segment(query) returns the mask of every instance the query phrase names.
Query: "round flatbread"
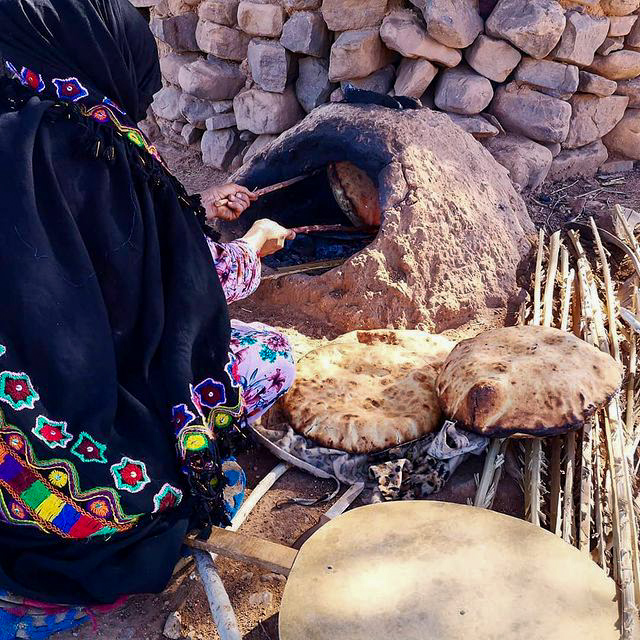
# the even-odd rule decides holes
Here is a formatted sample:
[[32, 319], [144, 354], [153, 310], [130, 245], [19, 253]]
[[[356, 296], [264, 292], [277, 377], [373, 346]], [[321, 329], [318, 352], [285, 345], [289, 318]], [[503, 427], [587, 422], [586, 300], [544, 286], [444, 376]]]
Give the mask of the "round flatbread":
[[504, 436], [514, 434], [544, 436], [566, 432], [578, 428], [619, 389], [622, 379], [622, 368], [612, 357], [571, 334], [557, 329], [532, 326], [523, 326], [491, 330], [459, 343], [448, 356], [439, 376], [437, 386], [441, 405], [445, 414], [470, 430], [489, 436]]
[[284, 413], [294, 430], [324, 446], [353, 453], [371, 453], [411, 441], [432, 432], [439, 426], [441, 414], [435, 388], [438, 371], [454, 344], [445, 338], [418, 331], [402, 331], [383, 330], [353, 332], [308, 353], [298, 364], [296, 383], [283, 400]]

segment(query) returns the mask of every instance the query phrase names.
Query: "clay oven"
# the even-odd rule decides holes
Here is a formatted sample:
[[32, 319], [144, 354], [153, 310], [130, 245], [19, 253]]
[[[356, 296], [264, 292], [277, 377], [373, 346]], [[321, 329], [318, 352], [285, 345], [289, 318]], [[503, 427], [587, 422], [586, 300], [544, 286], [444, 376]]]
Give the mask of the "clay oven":
[[[338, 329], [423, 326], [436, 331], [459, 326], [489, 308], [504, 307], [516, 292], [516, 267], [529, 248], [533, 227], [523, 202], [512, 186], [506, 170], [471, 136], [455, 126], [447, 116], [427, 109], [401, 111], [377, 106], [337, 105], [322, 106], [255, 156], [231, 178], [255, 189], [303, 175], [310, 177], [286, 189], [264, 196], [237, 222], [222, 229], [227, 238], [241, 235], [256, 219], [268, 217], [288, 227], [335, 223], [347, 227], [347, 232], [301, 236], [269, 264], [273, 267], [330, 259], [337, 263], [332, 268], [265, 281], [256, 295], [274, 304], [294, 306], [310, 316], [328, 320]], [[335, 163], [348, 163], [366, 174], [364, 196], [357, 195], [354, 207], [368, 206], [361, 199], [377, 191], [381, 220], [379, 229], [357, 228], [358, 220], [349, 210], [330, 176]]]

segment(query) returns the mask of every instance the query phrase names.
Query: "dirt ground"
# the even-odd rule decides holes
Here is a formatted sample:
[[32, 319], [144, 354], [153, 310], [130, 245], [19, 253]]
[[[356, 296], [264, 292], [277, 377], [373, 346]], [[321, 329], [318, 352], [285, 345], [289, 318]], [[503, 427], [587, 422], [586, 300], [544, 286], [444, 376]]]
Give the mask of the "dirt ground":
[[[214, 640], [219, 637], [213, 626], [202, 585], [192, 566], [188, 565], [161, 595], [133, 597], [123, 609], [97, 618], [95, 626], [88, 625], [74, 632], [56, 635], [56, 640], [162, 640], [164, 623], [172, 612], [179, 612], [182, 622], [182, 637], [192, 640]], [[640, 171], [622, 176], [575, 181], [548, 186], [527, 200], [535, 224], [552, 230], [568, 222], [587, 222], [590, 215], [599, 217], [615, 203], [640, 208]], [[288, 545], [292, 544], [302, 533], [315, 524], [331, 502], [311, 507], [297, 506], [278, 508], [280, 503], [294, 497], [319, 498], [332, 489], [334, 483], [320, 480], [298, 470], [289, 470], [253, 511], [241, 531]], [[226, 559], [219, 559], [217, 564], [229, 595], [245, 640], [278, 640], [277, 614], [284, 587], [284, 579], [266, 571]], [[297, 349], [308, 349], [316, 339], [335, 336], [331, 323], [322, 324], [288, 311], [285, 315], [281, 310], [260, 308], [259, 313], [244, 302], [233, 306], [231, 314], [246, 321], [257, 320], [280, 326], [293, 338]], [[201, 167], [196, 151], [164, 146], [163, 155], [191, 192], [200, 191], [210, 184], [223, 181], [227, 177], [224, 173]], [[432, 499], [466, 503], [475, 493], [476, 476], [482, 472], [482, 458], [472, 457], [461, 466], [444, 490]], [[521, 491], [510, 475], [504, 474], [494, 508], [501, 512], [522, 516], [523, 508]], [[253, 486], [279, 462], [264, 449], [256, 449], [243, 456], [241, 461], [248, 474], [249, 488]], [[496, 311], [449, 334], [456, 339], [474, 335], [486, 327], [502, 325], [506, 319], [504, 313]]]

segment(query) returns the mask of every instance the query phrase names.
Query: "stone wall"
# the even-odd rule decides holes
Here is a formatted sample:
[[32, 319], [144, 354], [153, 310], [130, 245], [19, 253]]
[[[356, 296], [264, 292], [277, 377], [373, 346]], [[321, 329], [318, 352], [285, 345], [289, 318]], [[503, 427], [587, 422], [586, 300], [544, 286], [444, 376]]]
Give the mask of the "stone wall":
[[164, 135], [176, 141], [200, 147], [204, 163], [223, 169], [233, 169], [316, 107], [330, 101], [340, 101], [345, 83], [384, 93], [420, 98], [425, 107], [448, 112], [453, 121], [481, 140], [521, 188], [536, 188], [544, 181], [629, 169], [640, 155], [640, 0], [480, 0], [132, 0], [137, 5], [151, 6], [151, 28], [159, 42], [164, 88], [155, 96], [152, 119]]

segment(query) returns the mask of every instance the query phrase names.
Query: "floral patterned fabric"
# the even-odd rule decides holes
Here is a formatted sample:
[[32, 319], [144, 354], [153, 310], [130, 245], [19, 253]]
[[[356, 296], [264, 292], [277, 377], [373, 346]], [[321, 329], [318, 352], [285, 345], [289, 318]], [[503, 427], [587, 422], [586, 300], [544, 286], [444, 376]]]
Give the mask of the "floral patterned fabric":
[[[266, 325], [259, 323], [245, 323], [238, 320], [232, 320], [232, 333], [230, 348], [234, 358], [234, 376], [243, 389], [243, 395], [250, 423], [257, 421], [292, 385], [295, 377], [295, 367], [292, 347], [285, 336]], [[207, 239], [218, 275], [228, 303], [236, 302], [253, 294], [260, 284], [261, 270], [260, 260], [254, 250], [243, 240], [222, 244]]]

